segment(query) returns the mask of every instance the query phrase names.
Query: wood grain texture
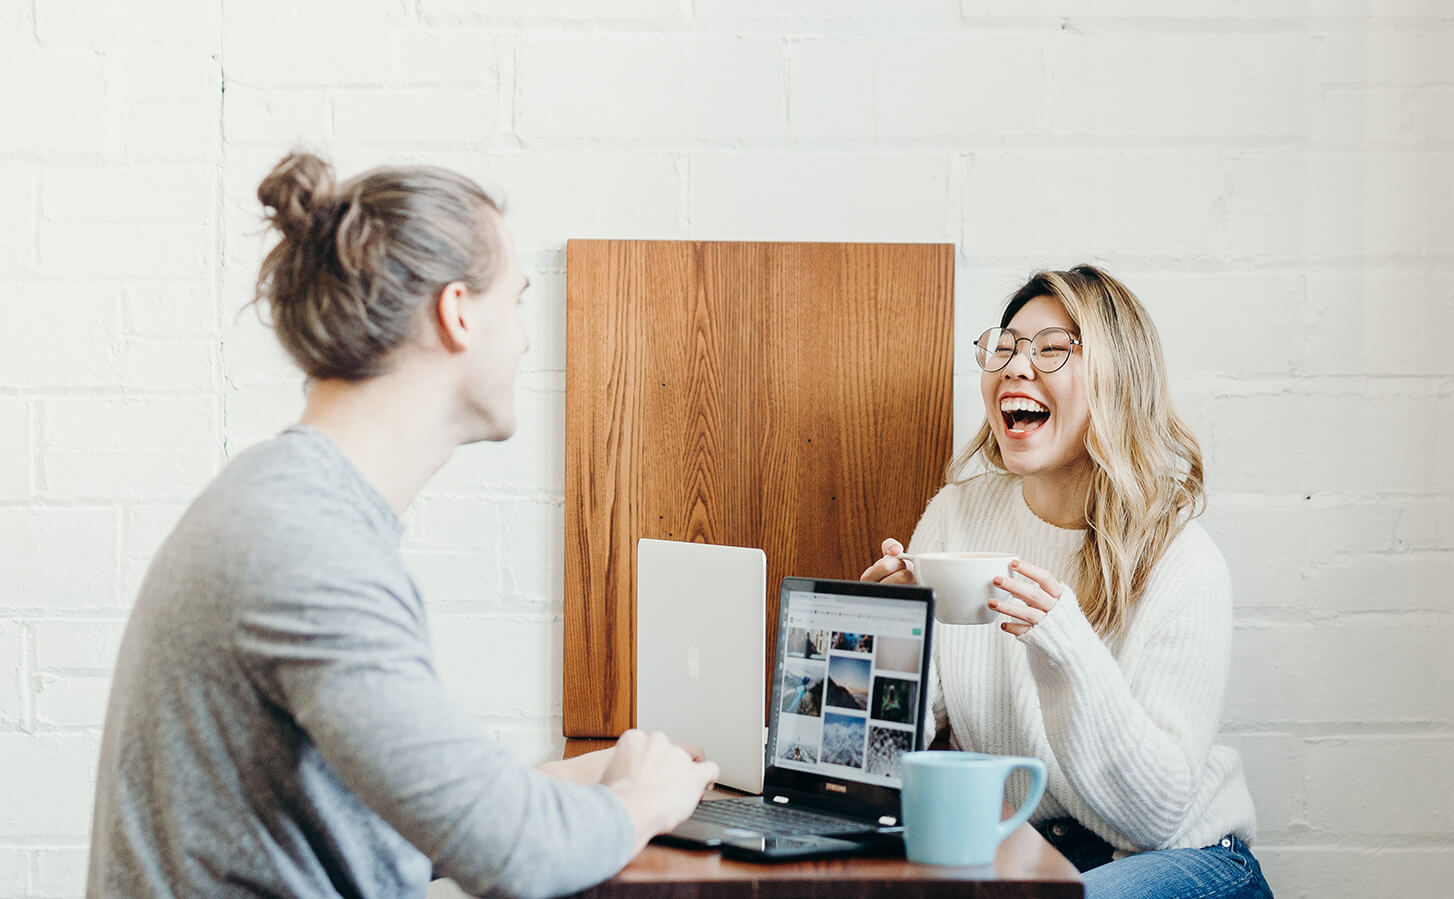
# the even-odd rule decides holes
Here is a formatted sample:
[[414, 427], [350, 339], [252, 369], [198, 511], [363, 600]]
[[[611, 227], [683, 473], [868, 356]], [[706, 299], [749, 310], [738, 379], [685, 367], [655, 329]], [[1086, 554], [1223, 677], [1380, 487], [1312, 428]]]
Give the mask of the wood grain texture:
[[945, 867], [912, 863], [902, 858], [854, 858], [763, 864], [724, 859], [715, 851], [700, 852], [650, 845], [613, 879], [575, 895], [592, 899], [641, 899], [645, 897], [752, 897], [756, 899], [802, 899], [806, 897], [882, 897], [888, 899], [1080, 899], [1084, 896], [1083, 880], [1075, 868], [1028, 824], [1023, 824], [999, 846], [993, 867]]
[[[906, 539], [940, 481], [952, 447], [953, 247], [943, 245], [746, 243], [594, 240], [568, 242], [564, 670], [564, 731], [568, 737], [611, 737], [633, 721], [635, 546], [642, 536], [759, 547], [768, 555], [769, 623], [775, 620], [778, 583], [787, 575], [853, 578], [874, 559], [883, 536]], [[769, 666], [776, 631], [769, 625]]]
[[614, 878], [576, 895], [593, 899], [636, 899], [643, 897], [783, 897], [883, 897], [887, 899], [928, 899], [932, 897], [963, 899], [1080, 899], [1084, 894], [1083, 879], [1072, 864], [1026, 822], [999, 845], [992, 867], [949, 867], [912, 863], [903, 858], [862, 857], [771, 863], [754, 863], [723, 858], [716, 851], [695, 851], [651, 844]]

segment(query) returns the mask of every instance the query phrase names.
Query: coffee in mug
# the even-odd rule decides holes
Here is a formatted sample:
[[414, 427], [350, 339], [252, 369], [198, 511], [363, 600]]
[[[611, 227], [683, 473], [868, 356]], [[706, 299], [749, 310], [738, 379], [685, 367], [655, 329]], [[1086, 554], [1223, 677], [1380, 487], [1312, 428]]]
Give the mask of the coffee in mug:
[[898, 556], [907, 562], [916, 583], [933, 588], [935, 595], [935, 619], [946, 624], [987, 624], [994, 622], [996, 613], [986, 605], [990, 599], [1007, 597], [992, 583], [995, 577], [1010, 577], [1010, 562], [1017, 558], [1016, 554], [983, 552], [933, 552], [929, 553], [903, 553]]

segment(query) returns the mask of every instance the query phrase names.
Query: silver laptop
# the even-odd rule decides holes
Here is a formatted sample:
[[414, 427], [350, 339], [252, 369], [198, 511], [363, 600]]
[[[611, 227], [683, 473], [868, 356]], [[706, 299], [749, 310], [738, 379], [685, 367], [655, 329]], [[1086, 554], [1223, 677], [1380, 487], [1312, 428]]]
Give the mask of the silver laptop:
[[900, 757], [906, 752], [923, 748], [926, 696], [933, 623], [933, 591], [924, 587], [789, 577], [781, 585], [764, 795], [702, 802], [689, 820], [657, 840], [678, 845], [728, 848], [751, 858], [795, 856], [807, 849], [818, 855], [890, 849], [900, 844]]
[[722, 769], [718, 783], [746, 792], [761, 793], [764, 755], [766, 624], [766, 558], [760, 549], [641, 538], [638, 544], [636, 622], [636, 721], [641, 729], [662, 731], [675, 741], [699, 746]]

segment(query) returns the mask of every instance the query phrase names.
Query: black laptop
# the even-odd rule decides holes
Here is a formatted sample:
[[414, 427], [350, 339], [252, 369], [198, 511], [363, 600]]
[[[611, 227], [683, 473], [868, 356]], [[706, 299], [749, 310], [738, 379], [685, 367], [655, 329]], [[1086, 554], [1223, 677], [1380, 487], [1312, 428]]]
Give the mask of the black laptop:
[[933, 616], [933, 591], [925, 587], [787, 577], [781, 586], [765, 765], [763, 795], [701, 802], [687, 822], [655, 839], [667, 844], [700, 848], [721, 847], [730, 854], [770, 858], [862, 852], [901, 844], [900, 755], [922, 747]]

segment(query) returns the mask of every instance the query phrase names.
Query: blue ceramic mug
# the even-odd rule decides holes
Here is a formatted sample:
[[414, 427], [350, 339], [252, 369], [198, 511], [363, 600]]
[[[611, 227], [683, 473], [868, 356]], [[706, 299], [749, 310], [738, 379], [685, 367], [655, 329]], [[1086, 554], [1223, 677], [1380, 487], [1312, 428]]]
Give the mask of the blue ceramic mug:
[[[942, 865], [971, 866], [992, 864], [999, 844], [1031, 815], [1043, 795], [1046, 784], [1046, 769], [1040, 759], [933, 750], [906, 753], [902, 757], [902, 810], [906, 856], [910, 861]], [[1024, 804], [1008, 820], [1001, 821], [1005, 783], [1011, 771], [1022, 767], [1031, 770], [1032, 783]]]

